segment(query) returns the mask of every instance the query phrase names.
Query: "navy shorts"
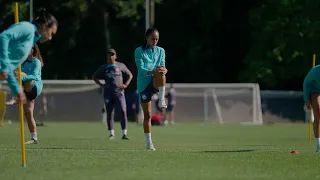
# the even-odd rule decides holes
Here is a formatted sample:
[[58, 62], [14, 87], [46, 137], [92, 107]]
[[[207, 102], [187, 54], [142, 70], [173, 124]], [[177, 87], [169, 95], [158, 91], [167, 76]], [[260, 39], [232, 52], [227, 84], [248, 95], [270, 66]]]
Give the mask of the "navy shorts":
[[37, 87], [34, 85], [31, 90], [32, 91], [28, 92], [24, 90], [24, 92], [28, 101], [31, 101], [37, 98]]
[[168, 105], [166, 111], [168, 112], [172, 112], [175, 106], [173, 105]]
[[158, 92], [158, 88], [157, 90], [153, 85], [153, 84], [152, 80], [150, 84], [149, 82], [149, 84], [142, 92], [141, 91], [139, 95], [141, 103], [147, 103], [151, 101], [152, 100], [152, 96], [156, 93]]

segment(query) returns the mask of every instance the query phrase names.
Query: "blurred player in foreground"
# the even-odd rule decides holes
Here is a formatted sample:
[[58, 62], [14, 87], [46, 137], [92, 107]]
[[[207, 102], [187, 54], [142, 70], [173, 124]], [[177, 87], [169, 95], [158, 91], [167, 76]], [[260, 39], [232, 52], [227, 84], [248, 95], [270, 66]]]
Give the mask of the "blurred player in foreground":
[[39, 12], [33, 23], [27, 22], [22, 22], [15, 24], [11, 25], [7, 30], [3, 31], [0, 35], [0, 80], [2, 81], [7, 80], [9, 88], [11, 89], [13, 96], [16, 96], [18, 101], [22, 103], [26, 103], [26, 97], [23, 91], [20, 87], [18, 83], [17, 79], [14, 74], [14, 70], [22, 63], [26, 60], [32, 48], [37, 41], [39, 41], [42, 43], [51, 40], [57, 31], [58, 23], [54, 16], [49, 13], [43, 8]]
[[[25, 144], [37, 144], [38, 142], [37, 132], [36, 127], [36, 123], [34, 117], [34, 107], [35, 99], [41, 94], [43, 87], [43, 85], [41, 77], [41, 70], [43, 65], [43, 61], [38, 47], [35, 43], [35, 45], [32, 49], [32, 50], [27, 59], [22, 65], [22, 72], [21, 72], [24, 91], [25, 94], [27, 98], [27, 102], [24, 106], [24, 110], [29, 130], [31, 134], [31, 140], [26, 142]], [[15, 96], [12, 100], [6, 103], [8, 105], [12, 105], [17, 103]], [[18, 76], [17, 71], [14, 75]]]
[[[115, 138], [114, 127], [114, 121], [115, 109], [121, 108], [119, 110], [121, 120], [122, 134], [122, 139], [128, 140], [127, 133], [127, 116], [126, 101], [124, 91], [125, 88], [127, 88], [131, 81], [133, 76], [127, 67], [122, 63], [116, 61], [117, 56], [115, 49], [108, 49], [108, 63], [100, 67], [93, 75], [93, 80], [100, 86], [104, 88], [104, 97], [105, 105], [107, 113], [107, 121], [108, 129], [110, 133], [109, 139], [111, 140]], [[123, 73], [128, 75], [127, 82], [123, 83]], [[100, 83], [99, 79], [105, 79], [105, 84]]]
[[142, 107], [144, 114], [144, 120], [143, 124], [147, 148], [147, 150], [156, 150], [154, 147], [151, 136], [151, 126], [152, 98], [153, 94], [159, 90], [159, 101], [158, 105], [161, 110], [165, 110], [167, 106], [165, 102], [165, 90], [166, 76], [167, 70], [165, 67], [165, 50], [157, 45], [159, 38], [159, 33], [157, 29], [153, 28], [149, 28], [146, 32], [145, 36], [145, 40], [143, 45], [135, 49], [134, 55], [135, 57], [135, 62], [138, 70], [137, 85]]
[[304, 80], [303, 87], [304, 99], [306, 108], [313, 111], [314, 119], [313, 126], [314, 130], [314, 134], [316, 142], [316, 152], [320, 152], [320, 128], [319, 124], [320, 120], [320, 65], [319, 65], [312, 68], [307, 75]]

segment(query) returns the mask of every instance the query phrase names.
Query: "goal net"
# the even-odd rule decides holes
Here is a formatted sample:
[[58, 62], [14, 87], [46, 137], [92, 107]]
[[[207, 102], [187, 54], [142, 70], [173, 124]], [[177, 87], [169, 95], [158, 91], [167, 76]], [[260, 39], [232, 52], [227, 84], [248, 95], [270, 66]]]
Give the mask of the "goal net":
[[[262, 118], [259, 86], [256, 84], [173, 84], [176, 94], [176, 104], [174, 108], [175, 116], [176, 123], [247, 123], [262, 124]], [[86, 121], [97, 122], [101, 121], [104, 115], [101, 111], [104, 106], [102, 91], [92, 80], [43, 80], [44, 84], [43, 93], [35, 100], [35, 112], [36, 120], [44, 118], [47, 120], [60, 122], [63, 121]], [[17, 120], [19, 118], [18, 113], [18, 106], [8, 106], [5, 119]], [[8, 95], [7, 99], [11, 98], [10, 92], [4, 83], [3, 89], [8, 90]], [[44, 104], [47, 104], [47, 113], [44, 113]], [[154, 101], [153, 104], [153, 114], [156, 110]], [[126, 106], [131, 106], [128, 101]], [[167, 92], [170, 90], [168, 84]], [[131, 96], [127, 92], [126, 96]], [[44, 96], [46, 101], [44, 101]]]
[[262, 115], [260, 89], [258, 84], [251, 84], [239, 83], [231, 84], [228, 83], [224, 84], [175, 84], [174, 87], [177, 93], [176, 107], [175, 111], [177, 122], [187, 122], [210, 123], [238, 123], [259, 124], [263, 124]]

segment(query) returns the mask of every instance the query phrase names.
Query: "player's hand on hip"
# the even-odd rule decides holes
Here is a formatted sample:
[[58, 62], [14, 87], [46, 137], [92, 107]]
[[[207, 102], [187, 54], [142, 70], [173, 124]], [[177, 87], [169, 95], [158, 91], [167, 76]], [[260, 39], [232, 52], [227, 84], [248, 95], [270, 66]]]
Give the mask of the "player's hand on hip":
[[119, 87], [122, 89], [128, 88], [127, 87], [127, 85], [125, 84], [123, 84]]
[[6, 72], [0, 72], [0, 80], [2, 80], [2, 81], [7, 79], [8, 75], [8, 73]]
[[25, 93], [24, 94], [23, 90], [20, 90], [17, 95], [17, 99], [18, 103], [26, 104], [27, 101]]
[[311, 110], [312, 108], [312, 106], [310, 101], [307, 101], [305, 104], [305, 105], [308, 110]]

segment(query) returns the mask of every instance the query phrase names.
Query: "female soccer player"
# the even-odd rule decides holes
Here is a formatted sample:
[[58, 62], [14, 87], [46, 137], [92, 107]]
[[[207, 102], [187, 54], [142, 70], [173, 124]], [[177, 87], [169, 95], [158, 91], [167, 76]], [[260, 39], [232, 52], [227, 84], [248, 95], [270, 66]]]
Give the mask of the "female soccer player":
[[[36, 123], [34, 117], [34, 99], [35, 99], [39, 96], [42, 91], [43, 85], [41, 77], [41, 71], [43, 64], [42, 56], [41, 55], [38, 47], [35, 43], [35, 45], [32, 49], [27, 59], [22, 65], [22, 83], [24, 90], [24, 92], [27, 98], [27, 102], [24, 106], [25, 117], [26, 117], [29, 130], [31, 134], [31, 140], [26, 142], [26, 144], [37, 144], [38, 142], [36, 127]], [[7, 103], [7, 105], [9, 105], [16, 104], [16, 100], [14, 97], [12, 100]], [[18, 76], [17, 72], [15, 75]]]
[[[124, 64], [116, 61], [117, 56], [115, 49], [108, 49], [108, 63], [100, 67], [93, 75], [93, 79], [99, 86], [104, 88], [104, 98], [107, 115], [107, 123], [108, 129], [110, 133], [109, 139], [112, 140], [115, 136], [113, 124], [114, 124], [114, 120], [115, 108], [117, 111], [119, 106], [120, 107], [119, 111], [121, 120], [122, 134], [122, 140], [128, 140], [127, 133], [127, 116], [126, 101], [125, 97], [124, 90], [130, 83], [133, 77], [132, 73], [129, 70]], [[128, 76], [127, 80], [123, 85], [123, 73]], [[105, 79], [105, 84], [100, 83], [99, 79]]]
[[33, 23], [26, 22], [22, 22], [15, 24], [11, 25], [7, 30], [3, 31], [0, 35], [0, 82], [7, 79], [8, 85], [11, 90], [13, 95], [16, 96], [18, 101], [22, 103], [26, 103], [26, 99], [25, 95], [23, 91], [20, 87], [16, 78], [14, 74], [14, 70], [23, 62], [26, 60], [32, 48], [37, 41], [39, 41], [42, 43], [51, 40], [57, 31], [58, 23], [54, 16], [49, 13], [43, 8], [39, 10], [38, 14]]
[[159, 38], [159, 33], [157, 29], [153, 28], [149, 28], [146, 32], [145, 37], [145, 41], [143, 45], [135, 49], [134, 55], [135, 57], [135, 61], [138, 71], [137, 83], [137, 87], [141, 102], [142, 107], [144, 114], [144, 121], [143, 123], [145, 136], [146, 140], [147, 150], [155, 150], [151, 137], [151, 124], [152, 98], [153, 94], [159, 91], [159, 101], [158, 105], [161, 110], [165, 110], [167, 106], [165, 102], [165, 90], [166, 76], [167, 70], [165, 67], [165, 50], [157, 45]]
[[319, 124], [320, 120], [320, 65], [318, 65], [311, 69], [307, 75], [304, 80], [303, 87], [304, 99], [306, 108], [310, 110], [312, 109], [313, 110], [314, 118], [313, 126], [314, 130], [314, 134], [316, 142], [316, 152], [320, 152], [320, 128]]

